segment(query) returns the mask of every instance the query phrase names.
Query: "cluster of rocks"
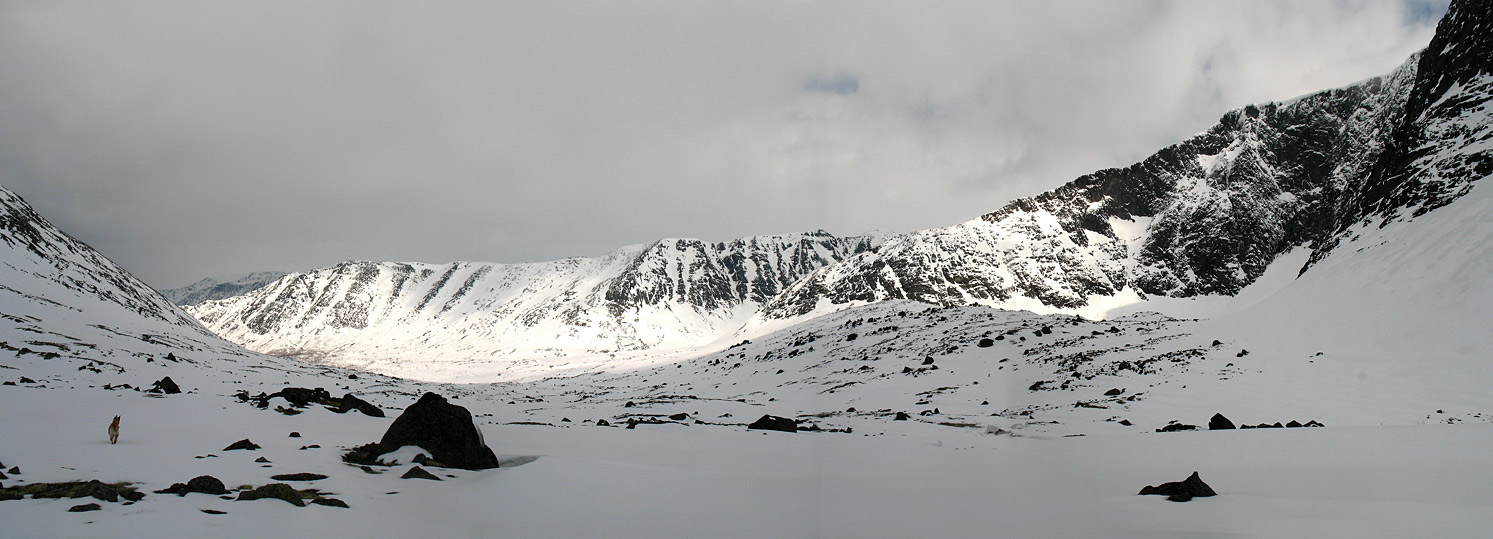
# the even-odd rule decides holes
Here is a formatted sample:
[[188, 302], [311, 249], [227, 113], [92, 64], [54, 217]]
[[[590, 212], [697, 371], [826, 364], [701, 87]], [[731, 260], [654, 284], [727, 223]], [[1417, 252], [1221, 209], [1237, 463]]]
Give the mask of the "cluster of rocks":
[[[288, 387], [271, 394], [261, 393], [255, 396], [250, 396], [247, 391], [240, 391], [236, 396], [241, 402], [251, 402], [262, 409], [268, 408], [271, 399], [278, 397], [284, 399], [296, 408], [303, 408], [313, 403], [323, 405], [329, 410], [340, 414], [355, 410], [372, 417], [385, 417], [384, 413], [380, 408], [357, 397], [351, 393], [346, 393], [343, 397], [335, 398], [324, 388], [311, 389], [295, 387]], [[292, 415], [297, 412], [283, 412]]]
[[[1324, 427], [1325, 425], [1314, 420], [1303, 423], [1293, 420], [1284, 424], [1277, 422], [1272, 424], [1262, 423], [1254, 425], [1245, 424], [1237, 426], [1226, 417], [1219, 413], [1212, 416], [1207, 426], [1208, 430], [1254, 429], [1259, 428], [1290, 428], [1313, 427]], [[1156, 429], [1156, 432], [1169, 432], [1193, 430], [1199, 429], [1196, 425], [1184, 424], [1175, 421], [1163, 427]]]
[[[1277, 422], [1270, 424], [1262, 423], [1254, 425], [1244, 424], [1237, 427], [1239, 429], [1270, 428], [1290, 428], [1313, 427], [1324, 427], [1325, 425], [1314, 420], [1310, 420], [1304, 424], [1294, 420], [1292, 420], [1284, 424]], [[1209, 430], [1227, 430], [1236, 428], [1234, 423], [1220, 413], [1215, 415], [1210, 419], [1209, 426]]]

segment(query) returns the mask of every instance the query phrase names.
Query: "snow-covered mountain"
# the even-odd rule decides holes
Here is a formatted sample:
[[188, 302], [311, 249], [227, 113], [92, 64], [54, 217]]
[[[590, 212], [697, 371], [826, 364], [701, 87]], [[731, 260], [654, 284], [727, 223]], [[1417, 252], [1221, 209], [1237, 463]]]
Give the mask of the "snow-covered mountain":
[[1309, 248], [1313, 255], [1298, 269], [1303, 273], [1368, 224], [1380, 226], [1417, 217], [1466, 195], [1474, 182], [1493, 174], [1493, 123], [1487, 114], [1493, 83], [1493, 29], [1479, 6], [1448, 15], [1428, 48], [1385, 76], [1283, 102], [1249, 106], [1226, 113], [1214, 127], [1129, 167], [1099, 171], [966, 223], [889, 238], [881, 248], [824, 269], [769, 302], [765, 310], [769, 317], [787, 318], [809, 313], [824, 302], [842, 304], [904, 298], [945, 305], [982, 304], [1047, 312], [1066, 310], [1101, 316], [1110, 308], [1150, 297], [1233, 296], [1260, 277], [1280, 255], [1297, 248]]
[[[1453, 77], [1403, 117], [1370, 173], [1375, 188], [1343, 195], [1330, 228], [1279, 255], [1232, 296], [1177, 298], [1156, 294], [1127, 310], [1155, 307], [1175, 313], [1223, 301], [1230, 311], [1205, 320], [1116, 311], [1106, 320], [903, 299], [815, 307], [816, 316], [756, 320], [727, 347], [612, 351], [591, 364], [551, 365], [519, 383], [445, 384], [421, 383], [255, 354], [212, 336], [163, 298], [97, 253], [48, 224], [13, 193], [0, 188], [0, 455], [0, 518], [7, 536], [161, 535], [270, 535], [663, 537], [1152, 536], [1483, 537], [1492, 527], [1493, 370], [1486, 359], [1493, 342], [1493, 192], [1486, 168], [1493, 141], [1486, 91], [1487, 68]], [[585, 330], [583, 323], [633, 311], [746, 312], [817, 276], [888, 250], [874, 241], [795, 236], [730, 246], [668, 241], [596, 258], [527, 265], [352, 263], [275, 282], [295, 311], [261, 321], [273, 327], [397, 330], [399, 322], [430, 332], [440, 323], [483, 319], [484, 298], [500, 297], [550, 331]], [[439, 481], [400, 478], [419, 448], [405, 447], [393, 466], [348, 467], [343, 451], [376, 439], [422, 391], [437, 391], [466, 407], [503, 466], [481, 471], [433, 468]], [[335, 413], [318, 405], [257, 408], [234, 394], [280, 391], [289, 385], [358, 395], [390, 413], [385, 417]], [[334, 496], [347, 507], [196, 493], [172, 496], [158, 490], [207, 474], [236, 492], [280, 481], [306, 500]], [[1197, 470], [1218, 494], [1183, 506], [1135, 492]], [[36, 498], [33, 487], [93, 480], [146, 495], [138, 500]], [[433, 372], [431, 360], [406, 369], [428, 378], [508, 377], [513, 365], [486, 361]], [[1456, 0], [1443, 26], [1491, 34], [1489, 3]], [[1324, 427], [1189, 432], [1182, 424], [1205, 426], [1216, 412], [1240, 425], [1319, 421]], [[765, 413], [790, 419], [797, 433], [748, 430]], [[1486, 61], [1488, 46], [1449, 41], [1421, 57], [1464, 51]], [[168, 374], [184, 391], [168, 396], [139, 391]], [[111, 416], [124, 416], [119, 444], [107, 443], [104, 428]], [[242, 451], [223, 447], [246, 437], [262, 448]], [[455, 338], [431, 353], [448, 353], [464, 343]]]
[[[959, 225], [886, 237], [835, 238], [824, 233], [747, 238], [722, 245], [681, 239], [625, 248], [601, 257], [532, 264], [453, 263], [445, 265], [355, 262], [304, 274], [293, 274], [250, 294], [191, 307], [190, 311], [217, 333], [255, 350], [381, 370], [398, 363], [444, 362], [451, 368], [494, 362], [532, 373], [578, 360], [603, 361], [619, 352], [722, 345], [808, 317], [867, 303], [905, 299], [945, 306], [976, 305], [1101, 317], [1115, 309], [1157, 298], [1232, 297], [1256, 281], [1277, 263], [1292, 263], [1291, 273], [1300, 274], [1359, 236], [1366, 225], [1390, 226], [1451, 203], [1493, 169], [1487, 113], [1493, 63], [1485, 17], [1474, 8], [1444, 20], [1430, 47], [1387, 75], [1290, 100], [1249, 106], [1226, 113], [1214, 127], [1125, 168], [1102, 170]], [[1311, 256], [1284, 260], [1282, 254], [1307, 250]]]
[[161, 294], [178, 306], [192, 306], [203, 302], [224, 299], [245, 294], [257, 290], [287, 274], [289, 272], [267, 271], [217, 278], [207, 278], [183, 287], [162, 290]]
[[268, 353], [368, 367], [414, 361], [510, 361], [542, 367], [551, 363], [541, 360], [576, 355], [604, 355], [626, 350], [690, 347], [709, 343], [733, 332], [767, 300], [817, 269], [876, 247], [878, 240], [871, 236], [840, 238], [821, 232], [745, 238], [719, 244], [679, 238], [623, 248], [603, 256], [528, 264], [458, 263], [444, 264], [350, 262], [314, 272], [290, 274], [252, 293], [188, 308], [212, 330], [247, 347]]

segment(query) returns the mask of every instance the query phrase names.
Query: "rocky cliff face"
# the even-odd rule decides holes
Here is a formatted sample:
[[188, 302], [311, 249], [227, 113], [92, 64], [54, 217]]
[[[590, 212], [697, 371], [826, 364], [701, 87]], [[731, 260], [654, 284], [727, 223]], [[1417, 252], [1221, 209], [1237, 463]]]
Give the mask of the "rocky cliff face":
[[1076, 310], [1151, 296], [1233, 295], [1259, 278], [1278, 256], [1295, 247], [1311, 248], [1313, 254], [1300, 273], [1355, 236], [1355, 226], [1387, 224], [1419, 216], [1470, 191], [1472, 183], [1493, 173], [1493, 128], [1488, 99], [1493, 93], [1493, 5], [1486, 1], [1454, 2], [1428, 48], [1388, 75], [1286, 102], [1249, 106], [1225, 114], [1213, 128], [1128, 167], [1100, 171], [963, 224], [888, 238], [883, 248], [821, 270], [766, 304], [765, 315], [779, 319], [808, 314], [826, 300], [836, 305], [904, 298], [945, 305], [976, 304], [1043, 310]]
[[1206, 294], [1233, 295], [1260, 276], [1276, 257], [1293, 246], [1321, 244], [1336, 231], [1346, 199], [1383, 152], [1401, 118], [1415, 78], [1417, 63], [1415, 57], [1391, 74], [1288, 102], [1249, 106], [1225, 114], [1213, 128], [1128, 167], [1098, 171], [1038, 196], [1014, 201], [1003, 208], [961, 225], [892, 237], [876, 252], [823, 270], [768, 304], [770, 316], [785, 317], [807, 313], [822, 298], [838, 303], [909, 299], [946, 305], [980, 303], [1001, 306], [1078, 309], [1128, 291], [1140, 295], [1184, 297]]

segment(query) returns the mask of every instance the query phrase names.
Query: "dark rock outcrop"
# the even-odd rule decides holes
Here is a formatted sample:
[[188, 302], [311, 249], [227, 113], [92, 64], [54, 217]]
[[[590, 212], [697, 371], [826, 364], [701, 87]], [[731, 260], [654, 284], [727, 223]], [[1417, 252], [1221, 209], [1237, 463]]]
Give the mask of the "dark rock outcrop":
[[156, 491], [159, 494], [174, 494], [180, 496], [195, 492], [200, 493], [218, 495], [228, 494], [225, 484], [221, 480], [209, 475], [197, 476], [186, 483], [175, 483], [169, 488]]
[[301, 472], [303, 473], [282, 474], [270, 476], [273, 479], [279, 481], [315, 481], [328, 478], [328, 476], [321, 474]]
[[337, 407], [332, 410], [338, 413], [345, 413], [352, 410], [357, 410], [368, 416], [375, 417], [386, 417], [380, 408], [357, 397], [350, 393], [346, 393], [341, 399]]
[[177, 394], [181, 393], [180, 387], [168, 376], [158, 381], [153, 384], [152, 388], [147, 391], [167, 394]]
[[299, 507], [304, 507], [305, 503], [299, 491], [284, 483], [272, 483], [247, 491], [240, 492], [237, 501], [245, 501], [263, 499], [280, 499]]
[[335, 507], [346, 508], [350, 508], [344, 501], [335, 498], [321, 497], [317, 497], [311, 501], [312, 504]]
[[1231, 430], [1236, 428], [1234, 423], [1220, 413], [1216, 413], [1210, 420], [1208, 424], [1208, 430]]
[[1145, 486], [1138, 495], [1163, 495], [1168, 496], [1168, 500], [1180, 502], [1189, 501], [1195, 497], [1209, 497], [1218, 495], [1214, 490], [1200, 479], [1198, 472], [1194, 471], [1186, 480], [1178, 482], [1168, 482], [1158, 486]]
[[262, 447], [247, 439], [242, 439], [224, 448], [224, 451], [235, 450], [257, 450]]
[[765, 415], [749, 425], [747, 429], [760, 430], [771, 430], [785, 432], [797, 432], [797, 427], [796, 422], [792, 419], [769, 415]]
[[344, 461], [359, 464], [380, 464], [377, 457], [405, 446], [419, 446], [428, 452], [433, 459], [451, 467], [475, 470], [499, 467], [498, 459], [485, 442], [469, 411], [462, 406], [451, 404], [443, 397], [434, 393], [426, 393], [394, 420], [379, 442], [358, 447], [343, 456]]
[[82, 512], [97, 511], [101, 510], [101, 506], [96, 503], [90, 503], [86, 504], [82, 504], [73, 506], [68, 509], [68, 512]]
[[1196, 425], [1173, 423], [1157, 429], [1156, 432], [1166, 432], [1187, 431], [1196, 430]]
[[440, 481], [441, 479], [419, 466], [414, 466], [401, 476], [402, 479], [407, 479], [416, 478]]

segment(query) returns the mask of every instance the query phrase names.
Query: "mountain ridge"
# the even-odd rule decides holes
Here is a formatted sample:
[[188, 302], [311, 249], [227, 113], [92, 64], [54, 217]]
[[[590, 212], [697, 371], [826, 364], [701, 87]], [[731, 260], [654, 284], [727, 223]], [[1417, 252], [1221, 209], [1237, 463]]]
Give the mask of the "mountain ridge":
[[[1440, 24], [1433, 43], [1388, 74], [1279, 102], [1249, 105], [1224, 113], [1213, 127], [1126, 167], [1103, 169], [957, 225], [879, 237], [834, 238], [822, 232], [767, 237], [791, 240], [712, 243], [677, 239], [626, 248], [605, 256], [526, 265], [467, 263], [419, 269], [404, 263], [369, 263], [319, 271], [292, 291], [285, 280], [249, 295], [200, 305], [190, 311], [215, 331], [256, 350], [339, 361], [404, 361], [400, 355], [420, 356], [437, 343], [441, 360], [568, 363], [576, 357], [721, 344], [751, 336], [752, 331], [867, 303], [904, 299], [944, 306], [975, 305], [1102, 318], [1109, 311], [1155, 298], [1232, 297], [1259, 279], [1284, 254], [1298, 248], [1312, 252], [1293, 272], [1298, 276], [1363, 235], [1365, 225], [1385, 226], [1406, 222], [1455, 200], [1493, 169], [1488, 103], [1493, 84], [1486, 2], [1464, 2]], [[421, 298], [409, 301], [383, 296], [388, 311], [368, 318], [378, 293], [405, 294], [408, 283], [418, 283]], [[381, 289], [352, 284], [380, 280]]]

